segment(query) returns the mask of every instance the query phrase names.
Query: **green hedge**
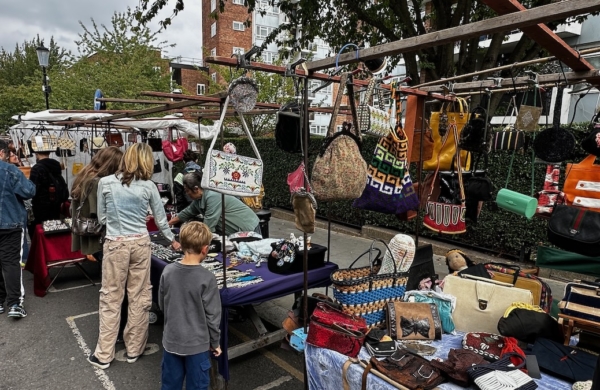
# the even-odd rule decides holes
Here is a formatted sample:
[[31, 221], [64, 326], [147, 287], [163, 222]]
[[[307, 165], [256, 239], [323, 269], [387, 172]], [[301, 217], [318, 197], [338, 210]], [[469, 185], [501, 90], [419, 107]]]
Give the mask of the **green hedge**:
[[[546, 231], [547, 221], [536, 218], [530, 220], [497, 208], [495, 202], [486, 202], [476, 225], [468, 222], [468, 230], [465, 234], [454, 236], [442, 235], [445, 239], [507, 255], [518, 256], [523, 247], [530, 248], [546, 241]], [[266, 194], [264, 201], [264, 208], [277, 207], [291, 209], [289, 189], [286, 182], [287, 174], [295, 170], [301, 162], [301, 156], [284, 152], [277, 148], [273, 138], [256, 138], [255, 142], [263, 160], [265, 169], [263, 182]], [[395, 216], [360, 210], [352, 207], [352, 201], [319, 203], [318, 216], [324, 218], [329, 215], [335, 222], [356, 226], [361, 226], [366, 224], [395, 229], [402, 232], [415, 233], [416, 220], [407, 222], [398, 220]], [[526, 194], [531, 194], [531, 148], [525, 153], [515, 155], [513, 170], [508, 188]], [[511, 152], [492, 152], [489, 156], [488, 175], [494, 183], [496, 192], [505, 186], [511, 156]], [[239, 154], [253, 156], [253, 152], [247, 138], [225, 138], [225, 142], [233, 142], [236, 146]], [[309, 150], [309, 165], [311, 168], [324, 138], [312, 135]], [[542, 189], [546, 168], [546, 164], [535, 164], [535, 193]], [[365, 136], [362, 152], [364, 158], [368, 162], [377, 142], [377, 138]], [[585, 134], [586, 124], [574, 125], [574, 134], [578, 140]], [[439, 238], [437, 234], [422, 227], [419, 222], [420, 235]], [[414, 164], [411, 165], [413, 181], [417, 181]], [[564, 178], [564, 163], [561, 175], [561, 189]], [[209, 143], [205, 141], [204, 150], [208, 149]]]

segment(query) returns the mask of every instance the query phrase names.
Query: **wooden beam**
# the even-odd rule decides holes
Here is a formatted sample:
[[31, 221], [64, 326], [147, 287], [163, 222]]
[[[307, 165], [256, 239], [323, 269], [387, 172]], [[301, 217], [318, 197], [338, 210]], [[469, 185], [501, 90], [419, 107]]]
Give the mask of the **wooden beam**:
[[[359, 50], [357, 60], [355, 52], [340, 54], [338, 64], [342, 65], [414, 51], [430, 47], [442, 45], [497, 32], [502, 32], [581, 14], [600, 10], [600, 0], [570, 0], [538, 7], [512, 14], [504, 15], [489, 19], [401, 40]], [[307, 68], [312, 72], [333, 67], [336, 60], [334, 56], [323, 59], [306, 63]]]
[[[575, 72], [565, 72], [564, 77], [562, 73], [544, 74], [538, 76], [538, 84], [546, 84], [560, 82], [564, 82], [566, 77], [567, 82], [569, 83], [593, 80], [600, 77], [600, 70], [587, 70], [589, 71]], [[481, 80], [454, 84], [454, 91], [459, 91], [472, 89], [477, 90], [481, 88], [493, 88], [495, 85], [493, 80]], [[514, 83], [516, 87], [532, 85], [529, 77], [516, 77]], [[444, 90], [440, 85], [420, 88], [424, 91], [433, 92], [439, 92]], [[511, 79], [502, 79], [502, 87], [512, 87], [513, 83]]]
[[107, 117], [102, 119], [104, 122], [127, 117], [132, 116], [138, 116], [156, 113], [173, 110], [174, 109], [192, 106], [198, 104], [197, 101], [191, 100], [184, 100], [186, 101], [174, 102], [161, 106], [145, 109], [134, 111], [128, 114], [118, 114]]
[[[587, 61], [583, 58], [562, 39], [543, 23], [531, 26], [524, 26], [521, 28], [522, 32], [535, 41], [561, 61], [575, 71], [580, 71], [591, 70], [595, 68]], [[517, 0], [483, 0], [481, 1], [500, 15], [505, 15], [528, 10]]]
[[121, 103], [144, 104], [169, 104], [174, 102], [167, 100], [165, 100], [134, 99], [112, 98], [98, 98], [95, 100], [102, 102], [116, 102]]

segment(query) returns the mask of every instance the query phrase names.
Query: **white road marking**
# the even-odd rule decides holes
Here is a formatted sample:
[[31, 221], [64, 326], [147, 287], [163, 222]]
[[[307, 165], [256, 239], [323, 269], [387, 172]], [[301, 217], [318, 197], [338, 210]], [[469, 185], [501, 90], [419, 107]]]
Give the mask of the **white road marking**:
[[267, 390], [272, 389], [292, 379], [293, 378], [289, 376], [285, 376], [278, 379], [268, 384], [261, 386], [255, 388], [254, 390]]
[[[82, 350], [86, 359], [87, 359], [92, 352], [87, 345], [76, 324], [75, 319], [84, 317], [98, 313], [98, 311], [88, 313], [76, 316], [68, 317], [67, 316], [66, 320], [70, 327], [74, 335], [79, 346]], [[93, 367], [96, 375], [100, 381], [105, 390], [116, 390], [116, 389], [113, 383], [109, 378], [105, 371], [96, 367]]]

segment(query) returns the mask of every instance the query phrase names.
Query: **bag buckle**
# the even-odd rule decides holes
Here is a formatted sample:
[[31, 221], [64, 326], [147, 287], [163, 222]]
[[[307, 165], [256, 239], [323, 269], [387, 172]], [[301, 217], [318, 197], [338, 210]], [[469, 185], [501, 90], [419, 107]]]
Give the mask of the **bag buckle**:
[[575, 235], [579, 233], [579, 231], [575, 229], [570, 229], [569, 232], [571, 235]]
[[487, 309], [488, 301], [486, 300], [480, 299], [478, 300], [479, 304], [479, 309], [481, 310], [485, 310]]

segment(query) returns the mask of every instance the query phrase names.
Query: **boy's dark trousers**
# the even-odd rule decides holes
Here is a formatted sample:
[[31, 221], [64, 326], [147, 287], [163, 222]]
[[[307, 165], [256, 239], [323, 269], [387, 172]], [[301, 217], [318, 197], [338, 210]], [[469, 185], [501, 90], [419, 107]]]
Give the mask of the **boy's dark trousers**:
[[210, 372], [211, 364], [210, 352], [208, 351], [194, 355], [182, 356], [165, 351], [163, 352], [162, 369], [162, 385], [161, 390], [181, 390], [183, 386], [184, 378], [186, 383], [186, 390], [208, 390], [210, 382]]
[[14, 229], [0, 229], [0, 305], [6, 301], [6, 306], [9, 307], [16, 304], [21, 305], [24, 298], [24, 291], [22, 283], [22, 272], [20, 264], [21, 258], [22, 244], [24, 236], [22, 227]]

